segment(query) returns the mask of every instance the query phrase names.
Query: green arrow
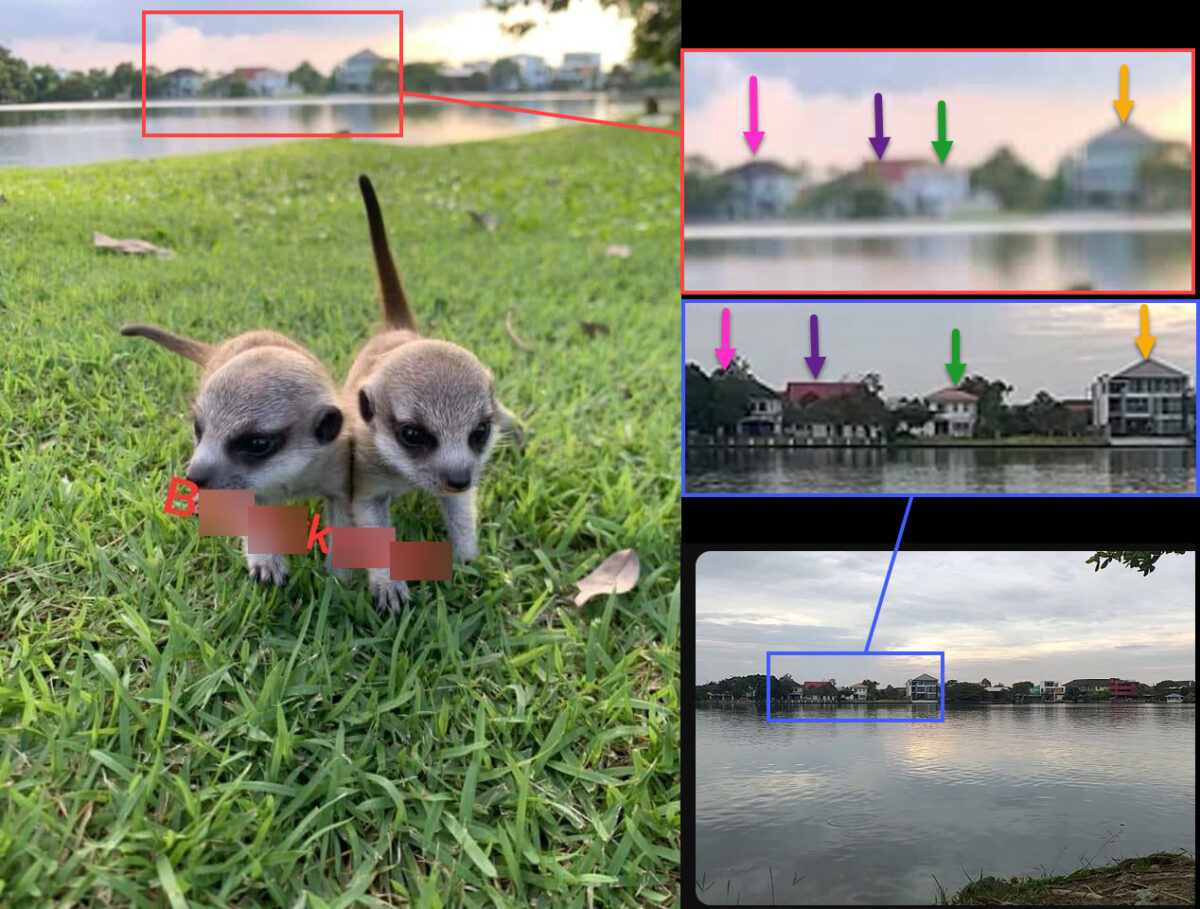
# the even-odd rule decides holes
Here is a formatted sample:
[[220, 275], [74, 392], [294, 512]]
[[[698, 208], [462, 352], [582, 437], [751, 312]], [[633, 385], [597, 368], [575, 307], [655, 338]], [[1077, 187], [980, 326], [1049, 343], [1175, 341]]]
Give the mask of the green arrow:
[[952, 330], [952, 362], [945, 364], [953, 383], [956, 387], [960, 380], [967, 364], [960, 362], [960, 336], [959, 329], [956, 328]]
[[944, 163], [954, 141], [946, 139], [946, 107], [944, 101], [938, 101], [938, 140], [931, 142], [941, 162]]

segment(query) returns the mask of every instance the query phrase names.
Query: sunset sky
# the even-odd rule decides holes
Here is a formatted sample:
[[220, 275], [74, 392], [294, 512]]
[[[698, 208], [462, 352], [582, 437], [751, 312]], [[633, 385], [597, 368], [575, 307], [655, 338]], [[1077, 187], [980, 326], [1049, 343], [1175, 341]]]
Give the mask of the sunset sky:
[[[605, 69], [628, 58], [633, 20], [620, 18], [615, 8], [602, 9], [595, 0], [575, 0], [565, 12], [549, 14], [539, 4], [518, 8], [505, 15], [485, 8], [483, 0], [416, 0], [400, 4], [392, 0], [288, 0], [287, 9], [404, 9], [404, 57], [406, 62], [441, 61], [452, 65], [522, 53], [543, 56], [550, 66], [560, 66], [564, 52], [599, 52]], [[306, 59], [324, 73], [341, 60], [365, 47], [387, 56], [397, 56], [396, 16], [351, 16], [205, 15], [200, 16], [148, 16], [147, 62], [166, 70], [184, 66], [220, 72], [243, 66], [264, 66], [288, 70]], [[0, 43], [32, 65], [47, 63], [61, 69], [111, 68], [122, 61], [140, 62], [141, 9], [147, 5], [136, 0], [6, 0], [0, 7]], [[500, 23], [533, 20], [539, 25], [518, 41], [500, 31]], [[187, 9], [227, 9], [233, 6], [226, 0], [188, 0]]]
[[874, 132], [874, 93], [883, 94], [884, 135], [892, 137], [884, 158], [932, 157], [931, 141], [937, 138], [937, 102], [947, 103], [947, 138], [954, 141], [947, 165], [976, 166], [1005, 144], [1045, 178], [1070, 149], [1121, 122], [1111, 101], [1119, 97], [1119, 66], [1129, 66], [1129, 96], [1135, 103], [1127, 121], [1160, 139], [1191, 140], [1191, 59], [1188, 53], [710, 53], [685, 55], [685, 148], [688, 155], [701, 154], [725, 168], [751, 159], [743, 131], [748, 129], [748, 77], [758, 79], [759, 127], [766, 135], [756, 157], [793, 165], [803, 161], [819, 168], [852, 169], [874, 154], [867, 140]]
[[[1152, 683], [1165, 679], [1189, 680], [1195, 677], [1195, 554], [1164, 555], [1148, 577], [1115, 563], [1098, 573], [1086, 561], [1091, 552], [923, 552], [899, 550], [872, 643], [871, 650], [945, 651], [947, 679], [1000, 683], [1114, 676]], [[702, 683], [738, 675], [764, 674], [766, 650], [864, 650], [891, 552], [708, 552], [696, 562], [696, 681]], [[841, 686], [867, 679], [898, 685], [922, 671], [938, 676], [938, 657], [830, 657], [773, 657], [772, 672], [777, 678], [790, 671], [798, 681], [834, 678]]]

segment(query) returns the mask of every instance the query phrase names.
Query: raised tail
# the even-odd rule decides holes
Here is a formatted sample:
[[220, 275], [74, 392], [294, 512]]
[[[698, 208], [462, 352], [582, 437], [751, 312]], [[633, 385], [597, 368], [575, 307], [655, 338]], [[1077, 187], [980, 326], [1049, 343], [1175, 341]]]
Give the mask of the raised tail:
[[381, 210], [370, 180], [366, 175], [360, 175], [359, 183], [366, 209], [370, 235], [383, 304], [385, 326], [390, 329], [406, 329], [416, 332], [418, 328], [405, 296], [387, 241]]
[[202, 365], [206, 364], [212, 352], [212, 348], [208, 345], [170, 333], [152, 326], [134, 323], [123, 326], [120, 330], [122, 335], [131, 336], [141, 336], [153, 341], [173, 352]]

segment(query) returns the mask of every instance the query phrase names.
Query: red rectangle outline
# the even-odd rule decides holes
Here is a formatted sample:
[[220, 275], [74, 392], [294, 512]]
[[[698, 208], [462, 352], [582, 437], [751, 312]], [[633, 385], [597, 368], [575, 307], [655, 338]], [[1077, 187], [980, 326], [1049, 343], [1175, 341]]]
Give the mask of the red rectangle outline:
[[[325, 11], [303, 10], [141, 10], [142, 73], [141, 110], [141, 135], [146, 138], [171, 137], [308, 138], [403, 138], [403, 10], [333, 10]], [[147, 133], [146, 128], [146, 18], [148, 14], [202, 15], [211, 14], [251, 15], [264, 14], [297, 15], [397, 15], [399, 19], [398, 31], [399, 45], [399, 93], [398, 97], [399, 119], [399, 132], [393, 133]]]
[[[680, 55], [680, 289], [681, 297], [834, 297], [838, 296], [875, 297], [919, 296], [926, 297], [998, 296], [1009, 297], [1086, 297], [1090, 296], [1123, 297], [1194, 297], [1196, 292], [1195, 269], [1195, 245], [1196, 223], [1195, 200], [1195, 48], [924, 48], [767, 48], [681, 48]], [[684, 168], [685, 151], [684, 106], [685, 62], [687, 52], [819, 53], [834, 52], [928, 52], [944, 53], [965, 52], [1130, 52], [1189, 53], [1191, 60], [1191, 146], [1192, 155], [1191, 178], [1191, 289], [1186, 291], [1004, 291], [999, 289], [987, 291], [887, 291], [781, 290], [773, 291], [685, 290], [684, 283]]]

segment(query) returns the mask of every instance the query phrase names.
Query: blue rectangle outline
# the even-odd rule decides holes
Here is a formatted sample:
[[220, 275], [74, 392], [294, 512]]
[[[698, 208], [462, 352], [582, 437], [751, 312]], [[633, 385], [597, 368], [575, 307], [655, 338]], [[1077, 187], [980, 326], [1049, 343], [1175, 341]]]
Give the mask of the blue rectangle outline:
[[[811, 722], [852, 723], [942, 723], [946, 722], [945, 711], [945, 651], [924, 651], [920, 652], [902, 651], [766, 651], [766, 723], [807, 723]], [[771, 718], [770, 711], [770, 662], [772, 656], [789, 655], [849, 655], [866, 656], [877, 655], [938, 655], [940, 659], [940, 715], [938, 719], [927, 718], [897, 719], [871, 718]]]
[[[1192, 492], [1162, 493], [883, 493], [706, 493], [688, 492], [686, 478], [686, 369], [687, 363], [686, 340], [686, 309], [689, 298], [701, 302], [713, 302], [722, 299], [717, 291], [710, 296], [681, 296], [681, 488], [681, 497], [709, 498], [772, 498], [776, 497], [797, 498], [825, 498], [830, 497], [851, 498], [964, 497], [975, 498], [1008, 497], [1017, 498], [1031, 497], [1076, 498], [1141, 498], [1149, 496], [1153, 498], [1200, 497], [1200, 473], [1196, 474], [1196, 487]], [[814, 295], [789, 297], [772, 296], [740, 298], [748, 302], [813, 302], [830, 299]], [[1197, 348], [1193, 371], [1200, 384], [1200, 301], [1197, 301], [1195, 325]], [[942, 298], [946, 302], [969, 302], [980, 303], [1033, 299], [1028, 297], [1012, 296], [993, 299], [973, 300]], [[1200, 420], [1195, 427], [1197, 447], [1200, 451]], [[1139, 297], [1131, 296], [1120, 299], [1133, 301]], [[1108, 302], [1117, 302], [1114, 297]], [[1141, 299], [1162, 299], [1150, 297]]]

